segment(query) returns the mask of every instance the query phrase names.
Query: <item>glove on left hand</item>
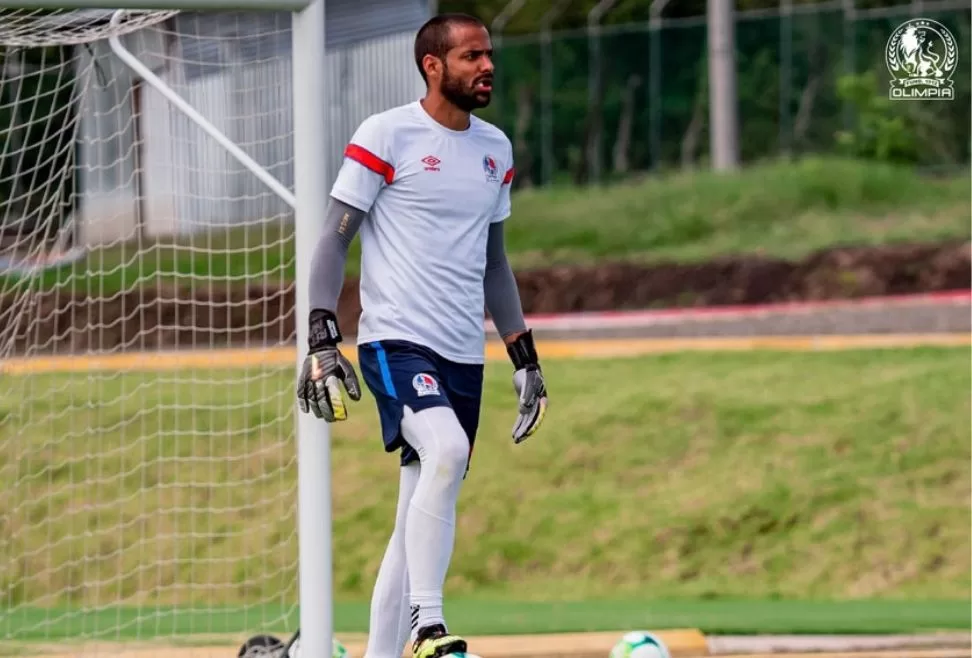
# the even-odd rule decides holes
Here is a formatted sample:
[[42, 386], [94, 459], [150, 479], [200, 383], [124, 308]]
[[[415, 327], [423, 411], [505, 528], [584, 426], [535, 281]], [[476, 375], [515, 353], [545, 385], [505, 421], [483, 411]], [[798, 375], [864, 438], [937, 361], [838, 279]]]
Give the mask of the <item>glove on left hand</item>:
[[514, 366], [513, 385], [518, 396], [519, 414], [512, 430], [513, 443], [519, 444], [535, 433], [543, 421], [547, 405], [547, 394], [543, 372], [540, 366], [531, 330], [527, 330], [507, 346], [507, 351]]

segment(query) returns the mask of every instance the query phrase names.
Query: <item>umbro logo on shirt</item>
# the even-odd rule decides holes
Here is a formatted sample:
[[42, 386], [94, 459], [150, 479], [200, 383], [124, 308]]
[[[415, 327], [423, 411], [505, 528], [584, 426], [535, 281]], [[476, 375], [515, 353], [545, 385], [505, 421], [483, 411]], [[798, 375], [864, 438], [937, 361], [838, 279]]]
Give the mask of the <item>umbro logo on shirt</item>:
[[436, 157], [432, 155], [428, 155], [421, 160], [425, 165], [425, 171], [440, 171], [439, 164], [441, 164], [441, 160]]

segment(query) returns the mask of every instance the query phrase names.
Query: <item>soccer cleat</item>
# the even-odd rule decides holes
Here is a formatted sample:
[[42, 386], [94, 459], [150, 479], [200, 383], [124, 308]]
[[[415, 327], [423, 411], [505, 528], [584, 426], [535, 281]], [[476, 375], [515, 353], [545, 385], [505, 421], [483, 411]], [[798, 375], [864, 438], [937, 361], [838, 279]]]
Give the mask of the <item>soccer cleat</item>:
[[457, 636], [449, 634], [445, 627], [440, 624], [436, 624], [418, 630], [417, 638], [413, 646], [413, 658], [441, 658], [456, 653], [464, 653], [468, 650], [466, 641]]

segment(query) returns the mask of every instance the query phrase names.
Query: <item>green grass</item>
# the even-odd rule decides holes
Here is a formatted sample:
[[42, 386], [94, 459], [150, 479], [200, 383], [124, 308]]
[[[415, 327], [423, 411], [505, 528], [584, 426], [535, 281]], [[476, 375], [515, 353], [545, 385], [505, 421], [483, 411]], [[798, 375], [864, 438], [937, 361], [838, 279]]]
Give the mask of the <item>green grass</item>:
[[[553, 402], [543, 431], [520, 447], [508, 439], [515, 408], [506, 365], [489, 365], [479, 447], [461, 502], [457, 546], [447, 586], [449, 599], [520, 601], [631, 601], [618, 605], [636, 615], [646, 600], [718, 599], [967, 601], [970, 594], [969, 349], [919, 349], [826, 353], [678, 354], [594, 362], [551, 360], [546, 366]], [[295, 475], [291, 371], [252, 371], [16, 376], [0, 382], [0, 482], [17, 484], [0, 497], [0, 599], [12, 606], [105, 608], [105, 618], [122, 614], [114, 605], [140, 606], [151, 616], [156, 606], [291, 605], [296, 599]], [[333, 436], [333, 495], [336, 587], [339, 600], [352, 604], [367, 601], [393, 518], [398, 462], [381, 451], [374, 410], [367, 395]], [[880, 614], [847, 623], [881, 627]], [[778, 622], [799, 628], [798, 613]], [[725, 624], [765, 623], [742, 618]]]
[[[794, 163], [766, 163], [729, 175], [708, 172], [686, 173], [603, 187], [545, 189], [515, 193], [507, 243], [513, 265], [520, 268], [604, 260], [646, 260], [669, 259], [691, 262], [729, 254], [758, 253], [795, 259], [820, 248], [844, 244], [882, 244], [905, 241], [922, 242], [969, 237], [970, 187], [969, 174], [941, 180], [923, 178], [908, 168], [835, 159], [810, 159]], [[264, 222], [242, 230], [218, 231], [173, 243], [131, 244], [96, 250], [81, 264], [46, 274], [41, 285], [65, 284], [78, 291], [107, 294], [144, 282], [174, 282], [207, 286], [207, 279], [276, 284], [292, 279], [294, 273], [293, 238], [290, 227]], [[353, 244], [347, 274], [357, 275], [361, 247], [357, 239]]]
[[[699, 628], [708, 634], [731, 633], [746, 634], [769, 633], [871, 633], [886, 634], [970, 629], [967, 601], [923, 601], [920, 605], [907, 601], [765, 601], [751, 600], [531, 602], [488, 601], [459, 599], [446, 602], [450, 624], [470, 635], [490, 635], [602, 631], [638, 628]], [[20, 642], [52, 641], [77, 641], [82, 638], [112, 640], [175, 638], [188, 643], [202, 643], [214, 636], [237, 635], [272, 632], [284, 638], [299, 626], [299, 614], [296, 606], [260, 606], [195, 610], [153, 606], [146, 608], [108, 608], [80, 615], [68, 608], [41, 609], [33, 608], [20, 609], [6, 617], [7, 631], [17, 629], [10, 638]], [[335, 630], [340, 633], [367, 633], [369, 611], [367, 602], [337, 602], [334, 612]]]

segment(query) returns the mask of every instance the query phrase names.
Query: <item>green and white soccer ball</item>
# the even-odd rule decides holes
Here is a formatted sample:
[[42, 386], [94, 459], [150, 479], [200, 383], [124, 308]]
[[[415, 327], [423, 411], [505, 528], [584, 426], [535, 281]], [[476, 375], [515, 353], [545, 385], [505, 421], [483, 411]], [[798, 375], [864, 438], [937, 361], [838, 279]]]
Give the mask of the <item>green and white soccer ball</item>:
[[671, 658], [668, 649], [662, 640], [653, 634], [642, 631], [632, 631], [624, 635], [611, 650], [608, 658]]
[[[345, 646], [336, 637], [332, 637], [332, 643], [333, 647], [332, 654], [332, 658], [350, 658], [350, 655]], [[298, 637], [290, 647], [287, 658], [299, 658], [299, 650], [300, 638]]]
[[332, 658], [351, 658], [346, 648], [337, 638], [333, 638], [333, 645]]

